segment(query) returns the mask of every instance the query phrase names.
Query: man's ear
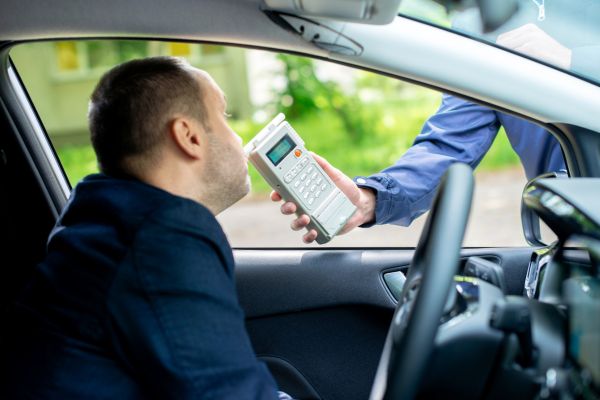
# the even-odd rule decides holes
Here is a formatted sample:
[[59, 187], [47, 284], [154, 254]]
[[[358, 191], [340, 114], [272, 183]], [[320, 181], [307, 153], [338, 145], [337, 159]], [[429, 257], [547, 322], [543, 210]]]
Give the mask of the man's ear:
[[181, 117], [176, 117], [169, 124], [169, 135], [176, 147], [189, 157], [197, 159], [201, 157], [202, 144], [201, 137], [203, 130], [202, 126], [189, 118]]

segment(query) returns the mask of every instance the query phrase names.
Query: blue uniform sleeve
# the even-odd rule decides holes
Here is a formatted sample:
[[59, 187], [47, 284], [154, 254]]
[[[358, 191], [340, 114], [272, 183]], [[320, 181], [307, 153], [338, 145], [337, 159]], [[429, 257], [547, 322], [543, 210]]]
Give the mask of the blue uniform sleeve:
[[[221, 231], [213, 217], [175, 210], [170, 210], [160, 217], [154, 216], [138, 231], [134, 244], [111, 288], [109, 309], [116, 350], [127, 369], [143, 384], [148, 396], [154, 398], [205, 399], [278, 399], [276, 384], [264, 364], [257, 360], [245, 328], [243, 311], [238, 303], [233, 274], [233, 261], [229, 262], [227, 253], [231, 250], [212, 238], [205, 229], [198, 229], [192, 225], [213, 226], [213, 231]], [[182, 214], [189, 220], [195, 224], [186, 224]]]
[[428, 210], [440, 180], [448, 167], [455, 162], [463, 162], [475, 168], [489, 149], [499, 129], [500, 124], [495, 111], [450, 95], [444, 95], [438, 112], [427, 120], [421, 132], [416, 138], [411, 148], [393, 165], [374, 175], [367, 177], [356, 177], [355, 182], [361, 187], [367, 187], [375, 190], [377, 198], [375, 224], [389, 224], [407, 226], [416, 218]]

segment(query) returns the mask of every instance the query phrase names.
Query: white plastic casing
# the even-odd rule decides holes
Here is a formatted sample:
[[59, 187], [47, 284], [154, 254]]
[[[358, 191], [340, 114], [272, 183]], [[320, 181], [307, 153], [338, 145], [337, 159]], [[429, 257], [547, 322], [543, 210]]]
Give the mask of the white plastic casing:
[[285, 115], [280, 113], [247, 144], [244, 148], [249, 160], [272, 188], [280, 194], [285, 201], [293, 201], [297, 206], [297, 215], [307, 214], [311, 219], [307, 229], [315, 229], [318, 234], [316, 241], [320, 244], [330, 241], [346, 223], [349, 218], [355, 213], [356, 208], [344, 194], [338, 189], [304, 146], [304, 142], [297, 133], [285, 119]]

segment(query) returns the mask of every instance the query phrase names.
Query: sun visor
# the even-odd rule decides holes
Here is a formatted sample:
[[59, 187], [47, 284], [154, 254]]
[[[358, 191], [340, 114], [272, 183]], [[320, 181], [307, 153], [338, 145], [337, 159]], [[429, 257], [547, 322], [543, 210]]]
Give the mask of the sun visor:
[[392, 22], [397, 14], [401, 0], [264, 0], [265, 7], [270, 10], [308, 17], [315, 17], [377, 25], [384, 25]]

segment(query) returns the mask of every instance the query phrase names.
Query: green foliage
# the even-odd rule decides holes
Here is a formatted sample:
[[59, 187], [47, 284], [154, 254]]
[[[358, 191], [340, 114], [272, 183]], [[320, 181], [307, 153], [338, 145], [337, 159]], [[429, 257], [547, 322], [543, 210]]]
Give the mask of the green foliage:
[[59, 158], [71, 184], [73, 186], [88, 174], [98, 172], [98, 168], [95, 154], [91, 145], [84, 145], [82, 146], [63, 146], [56, 149]]
[[517, 165], [520, 161], [518, 156], [512, 148], [504, 130], [504, 128], [501, 128], [492, 146], [477, 168], [479, 169], [488, 170], [492, 170], [509, 165]]
[[276, 94], [276, 106], [279, 112], [283, 112], [290, 118], [296, 118], [311, 113], [326, 105], [317, 100], [326, 95], [324, 85], [316, 78], [314, 65], [312, 59], [281, 54], [278, 54], [277, 59], [283, 64], [283, 73], [286, 80], [286, 84], [284, 88]]
[[338, 83], [331, 80], [323, 81], [317, 78], [314, 61], [311, 59], [283, 54], [279, 54], [277, 57], [284, 67], [283, 71], [286, 82], [285, 88], [276, 94], [276, 105], [278, 110], [285, 113], [288, 119], [295, 119], [300, 117], [322, 112], [332, 112], [341, 123], [344, 131], [350, 140], [360, 144], [369, 132], [370, 128], [380, 117], [379, 110], [375, 108], [365, 109], [356, 92], [352, 93], [345, 93]]

